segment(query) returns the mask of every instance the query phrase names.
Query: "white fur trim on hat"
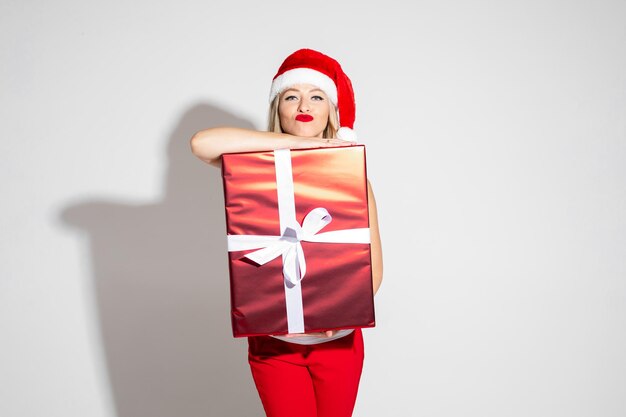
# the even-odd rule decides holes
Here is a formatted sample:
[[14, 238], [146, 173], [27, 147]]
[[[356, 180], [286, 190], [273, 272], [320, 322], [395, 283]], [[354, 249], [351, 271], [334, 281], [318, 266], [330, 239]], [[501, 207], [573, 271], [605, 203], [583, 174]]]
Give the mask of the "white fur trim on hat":
[[270, 92], [270, 102], [280, 93], [293, 85], [305, 83], [314, 85], [324, 91], [331, 101], [336, 105], [337, 103], [337, 89], [335, 84], [331, 78], [321, 72], [307, 68], [296, 68], [285, 72], [273, 80]]
[[355, 142], [357, 141], [357, 136], [353, 129], [351, 129], [347, 127], [340, 127], [337, 132], [337, 137], [340, 139], [348, 141]]

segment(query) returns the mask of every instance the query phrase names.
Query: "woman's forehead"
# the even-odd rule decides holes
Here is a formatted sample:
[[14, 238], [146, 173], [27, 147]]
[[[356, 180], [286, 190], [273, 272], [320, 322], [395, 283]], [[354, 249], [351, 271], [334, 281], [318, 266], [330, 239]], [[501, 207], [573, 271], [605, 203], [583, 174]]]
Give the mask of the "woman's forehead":
[[298, 84], [292, 85], [285, 89], [281, 94], [285, 94], [287, 92], [294, 92], [305, 93], [318, 92], [324, 94], [326, 97], [326, 93], [321, 89], [317, 86], [312, 84], [300, 83], [302, 84]]

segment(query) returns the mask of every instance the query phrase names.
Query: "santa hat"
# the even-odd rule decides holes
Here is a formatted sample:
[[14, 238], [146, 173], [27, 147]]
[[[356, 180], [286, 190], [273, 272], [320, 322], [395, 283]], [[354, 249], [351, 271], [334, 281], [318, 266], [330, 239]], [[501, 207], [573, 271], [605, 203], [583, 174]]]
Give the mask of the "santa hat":
[[355, 141], [357, 136], [353, 130], [355, 118], [355, 101], [351, 81], [343, 71], [339, 63], [332, 58], [317, 51], [309, 49], [300, 49], [287, 57], [278, 70], [273, 79], [270, 92], [270, 102], [281, 92], [294, 85], [302, 83], [311, 84], [321, 89], [338, 109], [340, 127], [336, 135], [341, 139]]

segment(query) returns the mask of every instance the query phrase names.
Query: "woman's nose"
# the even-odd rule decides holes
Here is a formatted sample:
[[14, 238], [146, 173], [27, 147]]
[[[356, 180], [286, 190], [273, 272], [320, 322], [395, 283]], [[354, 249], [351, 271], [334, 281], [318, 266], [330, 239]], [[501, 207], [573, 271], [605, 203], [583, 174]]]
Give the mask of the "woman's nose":
[[311, 109], [307, 100], [301, 100], [298, 107], [298, 110], [302, 112], [307, 112]]

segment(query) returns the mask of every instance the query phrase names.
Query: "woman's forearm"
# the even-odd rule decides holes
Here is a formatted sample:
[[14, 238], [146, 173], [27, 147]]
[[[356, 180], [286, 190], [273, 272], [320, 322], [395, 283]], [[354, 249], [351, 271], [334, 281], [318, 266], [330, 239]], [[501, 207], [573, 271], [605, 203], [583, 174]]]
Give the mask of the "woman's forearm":
[[297, 137], [291, 135], [279, 133], [257, 131], [246, 129], [230, 127], [218, 127], [200, 131], [193, 135], [190, 142], [192, 151], [197, 157], [212, 165], [219, 166], [221, 155], [225, 153], [250, 152], [288, 148], [292, 147], [296, 141]]
[[370, 240], [371, 254], [371, 263], [373, 287], [374, 295], [377, 292], [382, 282], [383, 274], [383, 263], [381, 239], [380, 236], [378, 222], [377, 207], [373, 191], [370, 182], [367, 182], [368, 188], [368, 201], [369, 221], [371, 241]]
[[274, 150], [283, 148], [298, 149], [321, 147], [340, 146], [354, 143], [335, 138], [301, 137], [288, 134], [260, 131], [230, 127], [217, 127], [200, 131], [193, 135], [190, 142], [192, 151], [196, 156], [206, 162], [219, 167], [221, 163], [221, 155], [226, 153], [251, 152]]

